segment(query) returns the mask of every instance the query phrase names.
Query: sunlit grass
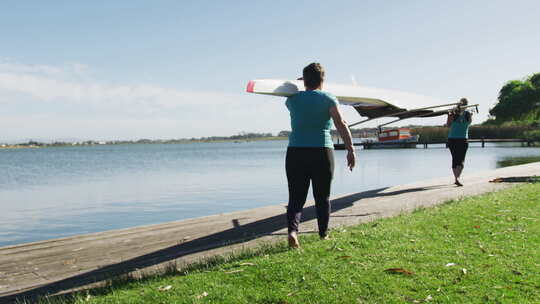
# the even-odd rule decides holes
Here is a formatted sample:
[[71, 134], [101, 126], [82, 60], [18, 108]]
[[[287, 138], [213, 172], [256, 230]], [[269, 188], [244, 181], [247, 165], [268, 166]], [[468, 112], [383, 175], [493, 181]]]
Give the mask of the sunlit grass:
[[521, 157], [510, 157], [500, 160], [498, 160], [496, 164], [497, 168], [506, 167], [525, 164], [536, 162], [540, 162], [540, 156], [523, 156]]
[[110, 287], [76, 295], [74, 299], [53, 299], [52, 302], [99, 303], [427, 303], [540, 303], [540, 184], [528, 184], [498, 192], [451, 202], [432, 208], [418, 210], [410, 214], [346, 228], [334, 230], [330, 241], [320, 241], [315, 235], [301, 236], [302, 250], [288, 250], [283, 243], [244, 253], [230, 259], [218, 258], [166, 275], [135, 281], [113, 283]]

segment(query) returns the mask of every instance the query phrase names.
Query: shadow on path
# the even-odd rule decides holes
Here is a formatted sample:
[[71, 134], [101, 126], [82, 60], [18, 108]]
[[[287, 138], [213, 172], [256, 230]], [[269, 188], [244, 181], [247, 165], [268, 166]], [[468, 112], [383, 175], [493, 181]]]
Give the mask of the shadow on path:
[[[17, 300], [31, 300], [44, 295], [53, 294], [109, 279], [116, 276], [129, 273], [137, 270], [177, 259], [190, 254], [248, 241], [262, 236], [271, 234], [287, 227], [286, 218], [286, 212], [278, 215], [240, 226], [237, 218], [233, 222], [235, 227], [166, 248], [147, 254], [64, 279], [7, 296], [0, 297], [0, 303]], [[447, 185], [438, 185], [440, 186], [421, 187], [383, 193], [386, 187], [345, 196], [331, 201], [333, 213], [352, 206], [358, 200], [367, 198], [398, 195], [403, 193], [423, 191], [440, 188]], [[302, 223], [316, 218], [315, 206], [305, 207], [302, 216]], [[367, 216], [371, 214], [350, 215], [353, 216]], [[335, 215], [339, 217], [344, 215]]]

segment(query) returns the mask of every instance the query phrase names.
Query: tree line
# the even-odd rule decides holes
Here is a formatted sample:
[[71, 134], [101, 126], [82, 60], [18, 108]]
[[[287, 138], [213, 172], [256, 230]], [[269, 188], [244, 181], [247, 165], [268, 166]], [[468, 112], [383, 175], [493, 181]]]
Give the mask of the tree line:
[[483, 124], [490, 125], [502, 125], [507, 124], [540, 126], [540, 73], [536, 73], [522, 80], [512, 80], [506, 83], [500, 90], [498, 96], [498, 102], [488, 113], [492, 116]]

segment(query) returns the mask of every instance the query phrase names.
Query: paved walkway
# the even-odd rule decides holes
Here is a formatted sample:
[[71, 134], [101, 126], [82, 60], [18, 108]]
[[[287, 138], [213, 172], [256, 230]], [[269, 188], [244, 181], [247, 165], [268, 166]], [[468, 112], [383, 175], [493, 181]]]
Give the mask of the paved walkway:
[[[0, 302], [12, 301], [16, 297], [29, 297], [51, 293], [55, 293], [87, 287], [115, 275], [126, 274], [137, 276], [162, 270], [166, 267], [171, 267], [171, 262], [181, 266], [216, 254], [225, 254], [262, 243], [285, 239], [286, 227], [284, 204], [182, 221], [96, 233], [0, 248]], [[341, 196], [332, 200], [331, 227], [351, 225], [414, 210], [419, 207], [430, 206], [461, 197], [489, 192], [510, 186], [505, 183], [488, 183], [495, 178], [540, 175], [540, 162], [476, 173], [465, 172], [464, 187], [455, 187], [450, 177], [433, 179], [405, 185], [384, 188]], [[307, 203], [300, 232], [314, 232], [316, 228], [315, 211], [312, 203]]]

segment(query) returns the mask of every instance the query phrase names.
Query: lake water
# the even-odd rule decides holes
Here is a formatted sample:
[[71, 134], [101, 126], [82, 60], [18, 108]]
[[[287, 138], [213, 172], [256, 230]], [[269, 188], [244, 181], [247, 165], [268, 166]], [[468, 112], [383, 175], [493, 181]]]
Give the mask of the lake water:
[[[9, 245], [79, 234], [172, 221], [270, 205], [285, 204], [288, 196], [284, 168], [286, 141], [265, 141], [267, 142], [128, 145], [107, 145], [80, 147], [63, 147], [35, 149], [0, 149], [0, 246]], [[345, 151], [335, 151], [336, 166], [332, 192], [333, 196], [400, 184], [436, 177], [450, 176], [450, 152], [442, 147], [426, 149], [371, 150], [358, 150], [358, 166], [351, 174], [345, 166]], [[468, 152], [464, 174], [482, 170], [494, 169], [506, 160], [518, 157], [540, 157], [540, 148], [527, 148], [518, 146], [471, 147]]]

